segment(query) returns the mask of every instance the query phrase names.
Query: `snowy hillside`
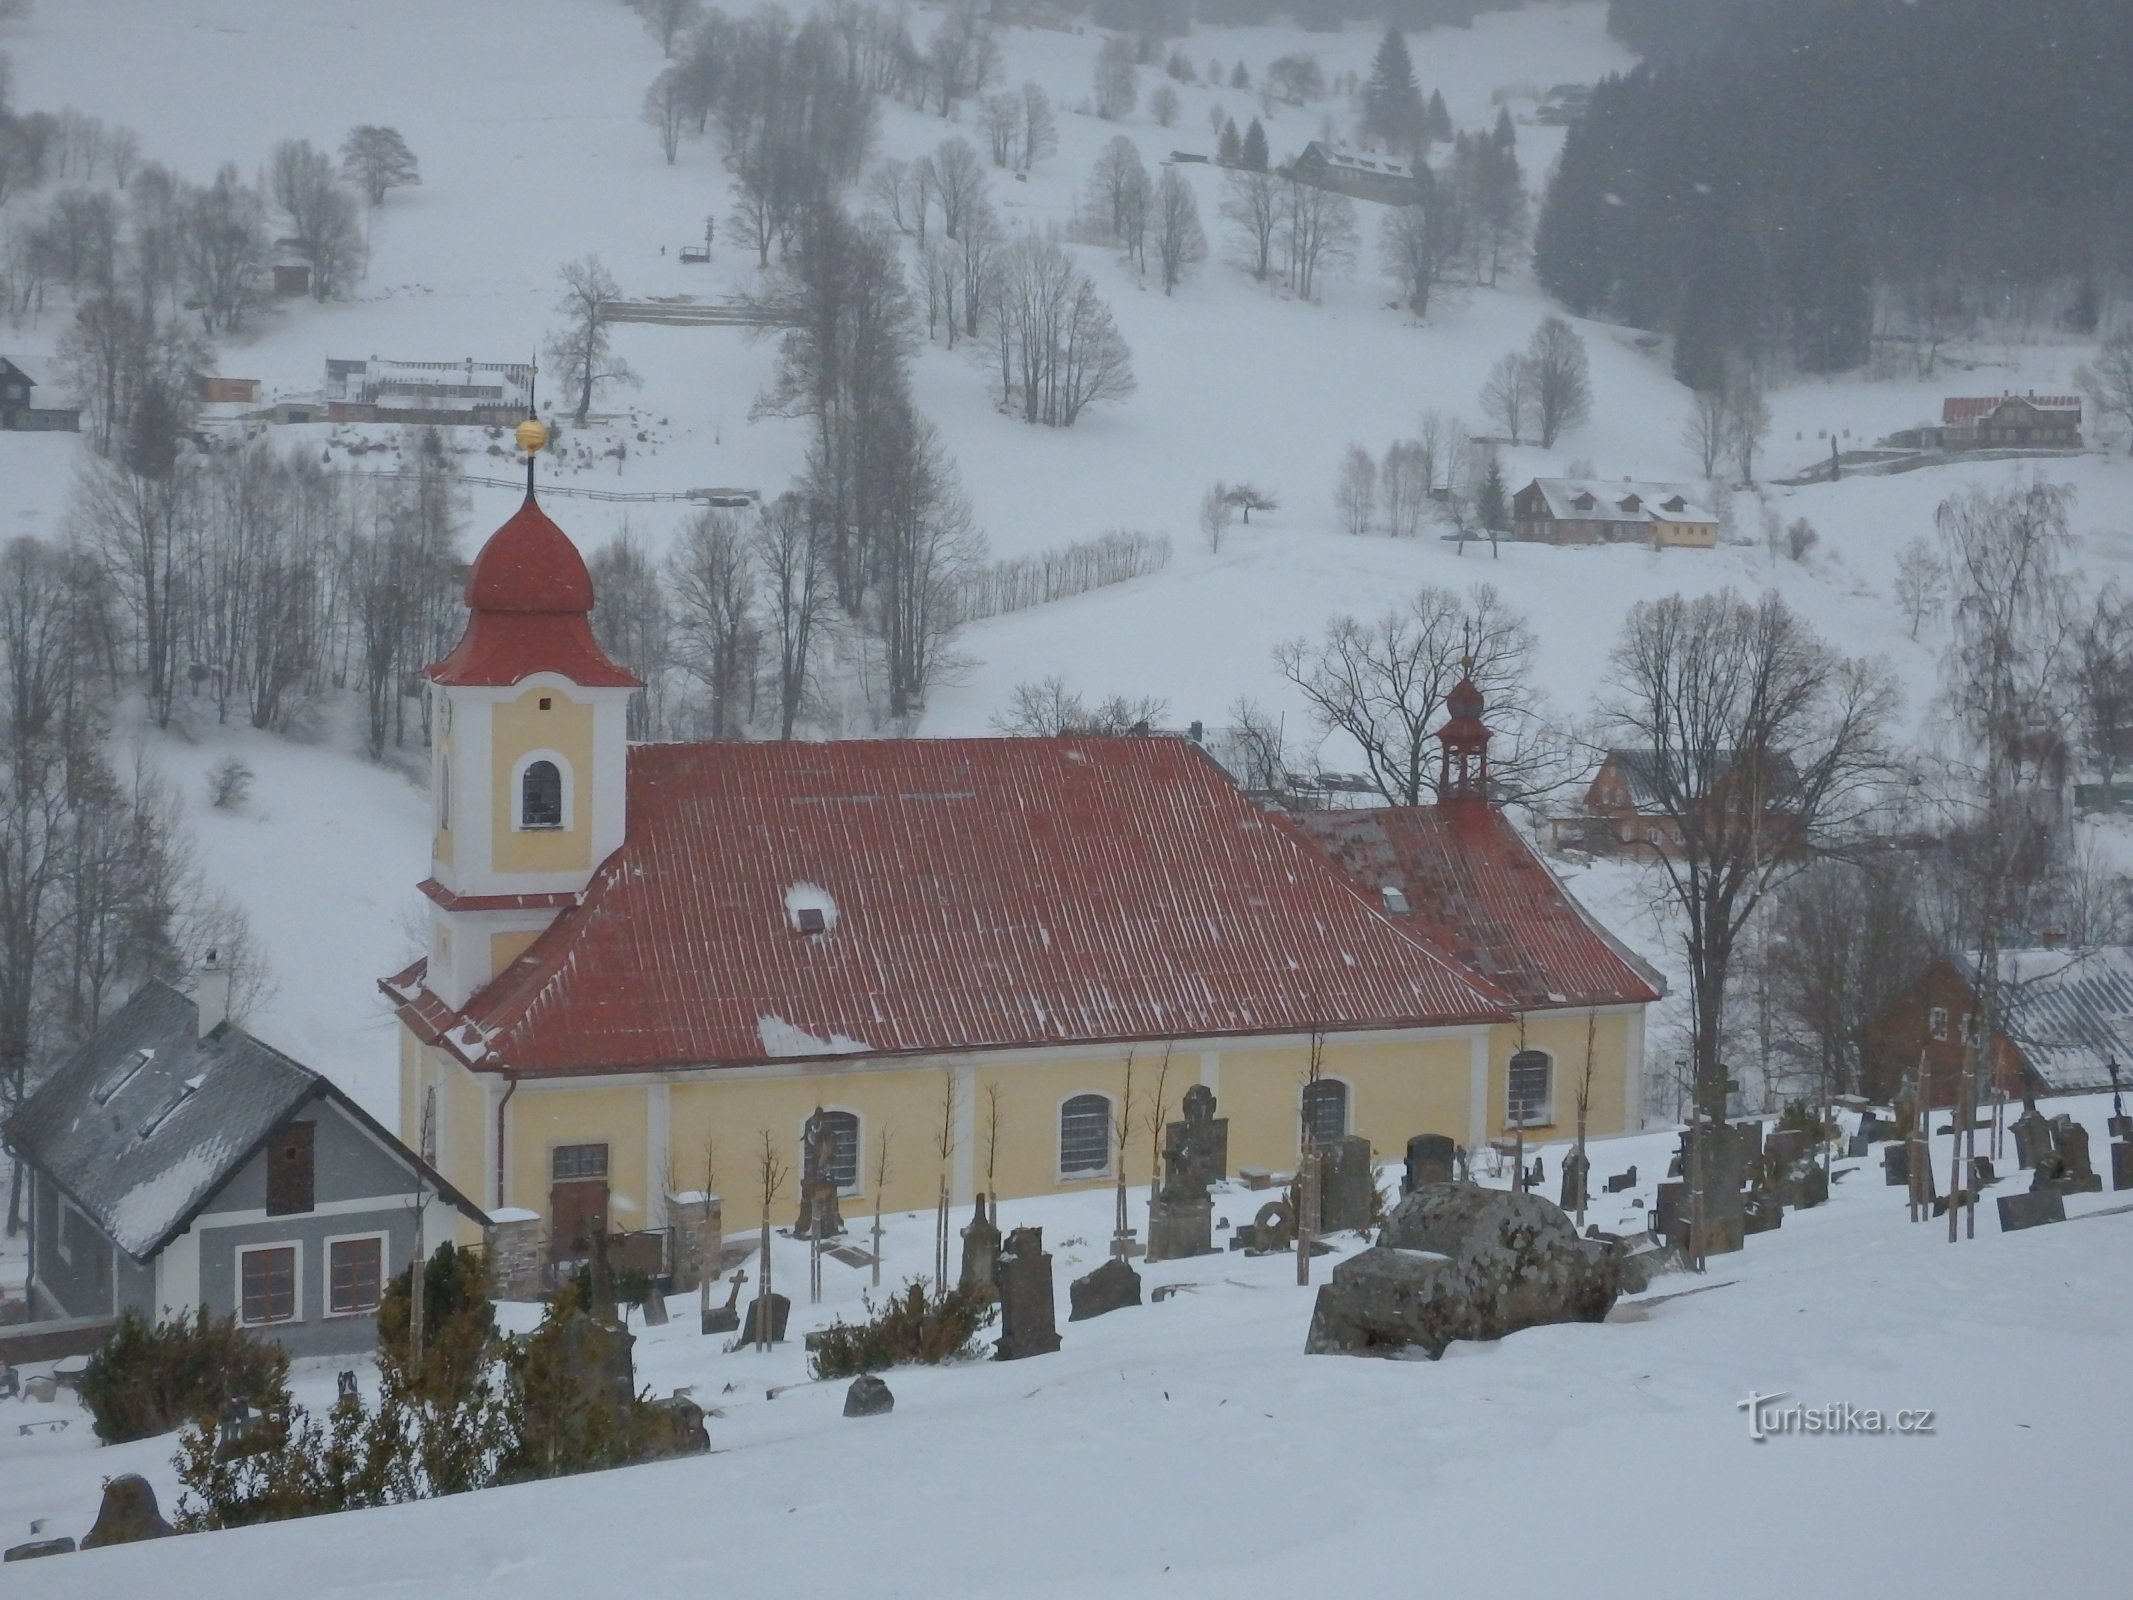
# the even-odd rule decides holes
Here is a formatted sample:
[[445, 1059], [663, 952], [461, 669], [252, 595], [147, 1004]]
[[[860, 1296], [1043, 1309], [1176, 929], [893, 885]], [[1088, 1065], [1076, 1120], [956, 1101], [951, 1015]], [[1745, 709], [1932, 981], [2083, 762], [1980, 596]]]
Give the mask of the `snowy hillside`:
[[[1380, 451], [1434, 408], [1479, 421], [1476, 396], [1491, 365], [1553, 309], [1523, 274], [1440, 298], [1425, 325], [1390, 307], [1369, 213], [1359, 263], [1310, 305], [1268, 290], [1225, 262], [1216, 170], [1186, 165], [1216, 257], [1169, 298], [1106, 248], [1077, 246], [1133, 348], [1139, 393], [1067, 430], [1029, 427], [996, 411], [985, 371], [965, 349], [928, 348], [916, 366], [916, 400], [943, 431], [995, 555], [1025, 554], [1121, 527], [1169, 537], [1176, 555], [1158, 576], [974, 626], [959, 643], [969, 671], [931, 696], [922, 733], [983, 733], [1017, 683], [1056, 674], [1084, 693], [1158, 696], [1175, 722], [1219, 720], [1243, 696], [1308, 726], [1270, 651], [1342, 611], [1368, 612], [1423, 583], [1494, 582], [1535, 626], [1539, 684], [1562, 717], [1581, 718], [1628, 605], [1671, 592], [1774, 586], [1847, 648], [1887, 652], [1921, 718], [1939, 641], [1907, 639], [1888, 596], [1896, 552], [1962, 484], [2004, 482], [2024, 469], [1989, 463], [1769, 493], [1774, 515], [1813, 521], [1821, 542], [1804, 563], [1776, 558], [1759, 543], [1764, 509], [1746, 492], [1733, 502], [1744, 543], [1709, 552], [1456, 546], [1340, 535], [1332, 499], [1341, 452], [1353, 441]], [[728, 187], [715, 140], [689, 140], [670, 167], [637, 112], [659, 51], [626, 7], [589, 0], [375, 1], [358, 9], [262, 0], [49, 2], [6, 36], [21, 104], [79, 108], [138, 129], [145, 153], [203, 181], [225, 159], [249, 173], [279, 137], [331, 146], [357, 121], [394, 123], [422, 159], [422, 187], [396, 191], [374, 220], [371, 270], [351, 301], [296, 302], [220, 352], [223, 373], [261, 379], [268, 397], [316, 393], [327, 356], [516, 360], [553, 328], [558, 265], [597, 253], [631, 296], [725, 297], [757, 286], [752, 255], [727, 238]], [[149, 745], [198, 805], [208, 872], [250, 910], [278, 984], [261, 1029], [387, 1111], [393, 1052], [371, 982], [406, 950], [403, 922], [424, 863], [423, 798], [408, 781], [341, 756], [346, 742], [233, 741], [261, 776], [253, 805], [236, 817], [206, 811], [200, 775], [233, 737], [193, 719], [186, 738]], [[773, 365], [773, 343], [737, 329], [629, 326], [617, 340], [644, 380], [543, 470], [559, 485], [657, 491], [720, 483], [777, 492], [801, 464], [802, 426], [748, 414]], [[1123, 130], [1149, 160], [1213, 149], [1209, 110], [1258, 114], [1256, 95], [1188, 85], [1175, 128], [1083, 115], [1099, 35], [1016, 28], [1005, 31], [1006, 83], [1041, 82], [1060, 109], [1059, 149], [1023, 182], [988, 167], [992, 199], [1010, 226], [1066, 223], [1101, 145]], [[1628, 64], [1594, 0], [1482, 16], [1473, 28], [1415, 35], [1416, 74], [1469, 129], [1553, 83], [1590, 80]], [[1855, 444], [1932, 416], [1949, 390], [2066, 389], [2084, 348], [2043, 343], [1965, 347], [1934, 381], [1807, 383], [1775, 391], [1763, 470], [1778, 476], [1821, 461], [1833, 431]], [[1690, 399], [1635, 331], [1588, 323], [1595, 415], [1551, 449], [1506, 449], [1510, 482], [1586, 462], [1598, 477], [1691, 478], [1698, 466], [1681, 437]], [[0, 434], [0, 534], [63, 532], [75, 442]], [[2075, 520], [2097, 580], [2133, 559], [2133, 466], [2095, 454], [2050, 468], [2078, 488]], [[1202, 28], [1184, 43], [1196, 64], [1268, 61], [1306, 47], [1332, 72], [1367, 69], [1376, 33]], [[682, 518], [680, 507], [555, 498], [551, 509], [588, 548], [626, 524], [658, 548]], [[1193, 511], [1209, 481], [1247, 477], [1279, 492], [1282, 507], [1206, 550]], [[885, 104], [878, 154], [909, 159], [975, 127]], [[1267, 130], [1277, 160], [1321, 134], [1333, 102], [1275, 109]], [[62, 314], [0, 335], [32, 370], [47, 366]], [[1563, 135], [1522, 123], [1518, 156], [1537, 191]], [[467, 550], [509, 511], [511, 490], [476, 489]], [[711, 266], [679, 264], [709, 212], [722, 219]], [[322, 426], [276, 432], [344, 462]], [[510, 476], [509, 459], [475, 453], [466, 470]]]

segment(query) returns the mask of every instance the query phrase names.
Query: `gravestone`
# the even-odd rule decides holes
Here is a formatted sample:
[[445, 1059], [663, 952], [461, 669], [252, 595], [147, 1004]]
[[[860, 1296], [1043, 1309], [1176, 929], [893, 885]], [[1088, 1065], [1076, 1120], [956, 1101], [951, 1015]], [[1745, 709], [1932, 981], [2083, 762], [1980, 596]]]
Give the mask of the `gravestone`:
[[[746, 1270], [736, 1270], [730, 1281], [728, 1297], [722, 1305], [712, 1305], [706, 1292], [700, 1310], [701, 1334], [726, 1333], [737, 1331], [741, 1323], [737, 1302], [741, 1287], [747, 1280]], [[707, 1291], [709, 1279], [704, 1283]]]
[[1457, 1144], [1451, 1137], [1439, 1134], [1418, 1134], [1407, 1141], [1401, 1188], [1402, 1197], [1427, 1184], [1456, 1181]]
[[819, 1105], [804, 1124], [802, 1143], [803, 1169], [799, 1190], [800, 1201], [799, 1214], [791, 1233], [796, 1238], [833, 1238], [846, 1232], [838, 1206], [839, 1185], [834, 1175], [835, 1143], [831, 1120]]
[[47, 1374], [29, 1376], [24, 1382], [24, 1399], [40, 1403], [50, 1403], [56, 1400], [58, 1389], [57, 1381]]
[[2107, 1135], [2112, 1139], [2133, 1138], [2133, 1116], [2121, 1115], [2113, 1115], [2107, 1118]]
[[1763, 1156], [1766, 1152], [1766, 1126], [1761, 1120], [1744, 1120], [1734, 1125], [1736, 1133], [1742, 1144], [1742, 1153], [1745, 1160]]
[[79, 1545], [84, 1550], [169, 1536], [175, 1531], [161, 1515], [153, 1487], [142, 1475], [127, 1473], [105, 1482], [102, 1501], [95, 1523]]
[[1848, 1142], [1846, 1155], [1848, 1159], [1858, 1159], [1866, 1157], [1870, 1153], [1871, 1137], [1863, 1127], [1851, 1136]]
[[2041, 1160], [2054, 1153], [2053, 1126], [2032, 1104], [2009, 1126], [2014, 1142], [2018, 1167], [2023, 1170], [2034, 1170]]
[[1605, 1191], [1610, 1194], [1626, 1192], [1637, 1184], [1637, 1169], [1633, 1164], [1626, 1172], [1609, 1177], [1605, 1183]]
[[665, 1298], [654, 1285], [652, 1292], [647, 1295], [640, 1307], [647, 1327], [663, 1327], [669, 1324], [669, 1313]]
[[1531, 1169], [1526, 1173], [1525, 1186], [1528, 1190], [1536, 1190], [1545, 1185], [1545, 1167], [1543, 1158], [1536, 1154]]
[[1001, 1236], [995, 1221], [996, 1204], [983, 1193], [976, 1195], [972, 1220], [960, 1231], [963, 1243], [959, 1285], [965, 1292], [978, 1294], [988, 1299], [994, 1296], [994, 1268], [1001, 1246]]
[[752, 1300], [743, 1320], [742, 1329], [749, 1343], [758, 1342], [767, 1317], [769, 1343], [775, 1344], [785, 1341], [790, 1309], [790, 1300], [782, 1294], [773, 1293], [767, 1297], [759, 1296]]
[[357, 1402], [360, 1398], [357, 1375], [353, 1370], [342, 1370], [337, 1375], [336, 1403]]
[[1866, 1111], [1861, 1113], [1858, 1132], [1870, 1142], [1878, 1142], [1890, 1136], [1893, 1129], [1892, 1121], [1882, 1118], [1874, 1111]]
[[1757, 1194], [1743, 1204], [1742, 1223], [1744, 1235], [1753, 1235], [1777, 1229], [1782, 1225], [1783, 1207], [1776, 1199], [1766, 1194]]
[[74, 1552], [76, 1548], [76, 1541], [71, 1536], [30, 1541], [7, 1548], [0, 1556], [0, 1561], [12, 1562]]
[[[1807, 1153], [1812, 1141], [1809, 1133], [1794, 1129], [1778, 1129], [1771, 1132], [1761, 1151], [1770, 1170], [1782, 1172]], [[1748, 1124], [1744, 1127], [1760, 1128], [1761, 1124]]]
[[1142, 1284], [1138, 1273], [1124, 1261], [1115, 1258], [1070, 1283], [1070, 1322], [1086, 1320], [1120, 1309], [1142, 1304]]
[[15, 1398], [20, 1392], [20, 1376], [16, 1368], [0, 1359], [0, 1398]]
[[650, 1409], [662, 1415], [665, 1421], [664, 1435], [647, 1441], [647, 1454], [653, 1458], [709, 1453], [710, 1445], [705, 1410], [685, 1394], [677, 1392], [668, 1399], [650, 1402]]
[[2101, 1190], [2101, 1182], [2090, 1160], [2088, 1130], [2069, 1115], [2062, 1114], [2053, 1121], [2056, 1149], [2063, 1168], [2061, 1178], [2062, 1192], [2096, 1192]]
[[632, 1352], [636, 1338], [625, 1329], [581, 1312], [572, 1316], [563, 1328], [564, 1366], [592, 1404], [605, 1403], [625, 1411], [637, 1397]]
[[1828, 1176], [1819, 1163], [1809, 1163], [1791, 1169], [1782, 1180], [1780, 1192], [1784, 1203], [1796, 1209], [1809, 1209], [1827, 1202], [1829, 1195]]
[[1251, 1226], [1252, 1234], [1246, 1253], [1257, 1254], [1281, 1253], [1294, 1248], [1296, 1236], [1296, 1218], [1293, 1208], [1285, 1201], [1276, 1200], [1262, 1206]]
[[1182, 1103], [1183, 1120], [1166, 1123], [1164, 1155], [1166, 1168], [1163, 1190], [1169, 1198], [1187, 1200], [1203, 1196], [1212, 1185], [1225, 1179], [1228, 1171], [1227, 1118], [1216, 1116], [1216, 1096], [1206, 1085], [1195, 1085], [1185, 1091]]
[[1563, 1159], [1562, 1167], [1559, 1205], [1564, 1212], [1574, 1213], [1584, 1208], [1587, 1201], [1586, 1182], [1590, 1160], [1574, 1147]]
[[1909, 1179], [1909, 1145], [1905, 1142], [1894, 1142], [1884, 1147], [1885, 1186], [1907, 1186]]
[[1012, 1360], [1056, 1352], [1060, 1347], [1053, 1294], [1053, 1258], [1042, 1249], [1041, 1228], [1024, 1226], [1010, 1232], [995, 1263], [994, 1283], [1001, 1305], [1001, 1332], [994, 1351], [997, 1360]]
[[2047, 1189], [2009, 1195], [1999, 1198], [1997, 1202], [2001, 1232], [2018, 1231], [2031, 1227], [2065, 1221], [2063, 1197], [2055, 1191]]
[[1182, 1259], [1212, 1253], [1212, 1199], [1205, 1197], [1195, 1200], [1169, 1200], [1158, 1194], [1150, 1203], [1149, 1232], [1146, 1259], [1151, 1263]]
[[2112, 1162], [2112, 1186], [2114, 1191], [2133, 1189], [2133, 1140], [2120, 1139], [2110, 1145]]
[[893, 1394], [883, 1379], [873, 1374], [862, 1374], [854, 1379], [848, 1389], [842, 1414], [847, 1418], [881, 1416], [893, 1412], [895, 1402]]
[[1973, 1192], [1991, 1185], [1997, 1181], [1994, 1165], [1990, 1157], [1984, 1156], [1974, 1156], [1969, 1159], [1970, 1181], [1969, 1186]]
[[1320, 1166], [1319, 1203], [1319, 1232], [1363, 1231], [1370, 1226], [1376, 1207], [1376, 1178], [1369, 1141], [1357, 1135], [1319, 1142], [1314, 1151]]

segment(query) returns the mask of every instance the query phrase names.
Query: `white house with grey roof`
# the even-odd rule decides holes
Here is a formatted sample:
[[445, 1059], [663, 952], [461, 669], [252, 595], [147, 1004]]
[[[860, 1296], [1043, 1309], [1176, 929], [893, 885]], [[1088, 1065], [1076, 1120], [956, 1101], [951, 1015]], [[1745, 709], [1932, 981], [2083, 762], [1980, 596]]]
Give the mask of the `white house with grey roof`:
[[158, 980], [144, 985], [26, 1102], [6, 1127], [8, 1147], [29, 1169], [32, 1315], [95, 1325], [130, 1309], [151, 1320], [204, 1307], [277, 1340], [294, 1355], [351, 1353], [371, 1349], [383, 1285], [404, 1268], [416, 1247], [418, 1213], [429, 1245], [455, 1237], [458, 1215], [485, 1224], [484, 1214], [330, 1081], [256, 1039], [226, 1017], [228, 974], [207, 966], [190, 996]]
[[1716, 545], [1720, 518], [1700, 502], [1690, 487], [1673, 483], [1557, 478], [1537, 478], [1512, 496], [1512, 536], [1517, 539], [1562, 544], [1634, 542], [1660, 547], [1710, 548]]

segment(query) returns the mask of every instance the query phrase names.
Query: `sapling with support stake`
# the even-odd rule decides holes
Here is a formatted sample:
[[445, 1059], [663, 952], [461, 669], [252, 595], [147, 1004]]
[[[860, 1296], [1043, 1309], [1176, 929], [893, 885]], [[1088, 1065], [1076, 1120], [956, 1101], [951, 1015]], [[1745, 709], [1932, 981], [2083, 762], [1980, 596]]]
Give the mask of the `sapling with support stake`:
[[755, 1303], [758, 1310], [746, 1337], [761, 1351], [771, 1347], [775, 1323], [772, 1302], [772, 1217], [776, 1198], [788, 1174], [787, 1164], [778, 1156], [776, 1143], [770, 1130], [760, 1130], [759, 1170], [761, 1211], [758, 1294]]

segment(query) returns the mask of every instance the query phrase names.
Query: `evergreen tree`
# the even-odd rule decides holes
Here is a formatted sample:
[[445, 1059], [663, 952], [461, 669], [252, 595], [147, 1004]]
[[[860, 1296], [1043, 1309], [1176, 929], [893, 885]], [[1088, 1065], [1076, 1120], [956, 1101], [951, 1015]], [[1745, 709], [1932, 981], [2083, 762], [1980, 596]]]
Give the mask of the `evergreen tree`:
[[1269, 170], [1269, 153], [1267, 140], [1259, 119], [1255, 117], [1249, 124], [1244, 137], [1241, 155], [1241, 164], [1245, 169], [1264, 172]]
[[1376, 53], [1363, 96], [1363, 132], [1396, 147], [1406, 147], [1421, 136], [1426, 113], [1404, 38], [1397, 28], [1388, 28]]
[[1448, 142], [1453, 136], [1454, 129], [1449, 113], [1440, 91], [1435, 91], [1431, 95], [1427, 111], [1427, 132], [1430, 139], [1439, 142]]
[[1507, 105], [1501, 109], [1494, 129], [1493, 138], [1496, 149], [1500, 152], [1507, 153], [1513, 151], [1516, 145], [1515, 127]]
[[1225, 166], [1236, 166], [1241, 158], [1242, 142], [1233, 119], [1226, 118], [1219, 138], [1217, 160]]
[[1501, 460], [1494, 450], [1488, 454], [1485, 472], [1476, 500], [1476, 513], [1481, 526], [1492, 534], [1501, 534], [1509, 530], [1509, 500]]

